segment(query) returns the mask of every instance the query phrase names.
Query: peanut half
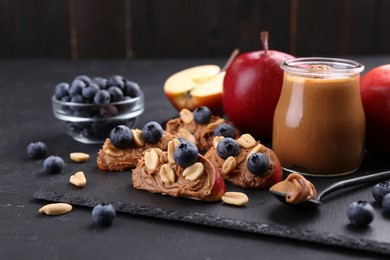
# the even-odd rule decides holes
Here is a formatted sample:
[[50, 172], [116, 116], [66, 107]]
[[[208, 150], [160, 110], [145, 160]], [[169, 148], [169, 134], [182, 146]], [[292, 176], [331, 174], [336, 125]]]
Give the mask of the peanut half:
[[87, 181], [85, 176], [83, 172], [81, 171], [78, 172], [74, 174], [75, 175], [70, 176], [70, 183], [71, 183], [77, 187], [83, 188], [84, 187], [85, 187]]
[[39, 213], [49, 215], [59, 215], [67, 213], [71, 211], [73, 206], [67, 203], [52, 203], [44, 206], [39, 209]]
[[145, 141], [142, 137], [142, 130], [138, 129], [131, 129], [132, 135], [133, 133], [134, 141], [136, 145], [141, 147], [144, 146], [145, 142]]
[[219, 142], [223, 139], [224, 139], [224, 136], [217, 136], [215, 137], [214, 137], [213, 141], [213, 145], [216, 149], [217, 147]]
[[228, 174], [230, 173], [235, 169], [236, 165], [236, 161], [234, 157], [232, 156], [231, 156], [227, 158], [222, 166], [222, 173], [224, 174]]
[[194, 181], [200, 178], [202, 175], [204, 171], [204, 167], [202, 163], [198, 162], [197, 162], [192, 165], [187, 167], [183, 172], [183, 175], [186, 180]]
[[215, 128], [219, 125], [225, 122], [226, 121], [222, 118], [217, 119], [215, 122], [213, 122], [207, 125], [207, 129], [213, 130]]
[[179, 114], [180, 114], [180, 117], [182, 121], [186, 124], [188, 124], [192, 122], [193, 120], [193, 113], [187, 109], [182, 109]]
[[256, 141], [250, 134], [244, 134], [240, 136], [237, 141], [239, 145], [245, 148], [251, 148], [255, 146], [257, 142]]
[[174, 183], [176, 180], [176, 176], [174, 172], [174, 171], [169, 164], [163, 164], [160, 169], [159, 174], [161, 179], [163, 183], [168, 184], [168, 185]]
[[248, 154], [246, 158], [246, 162], [249, 158], [249, 157], [255, 153], [259, 152], [263, 152], [265, 149], [265, 147], [261, 144], [257, 144]]
[[184, 138], [187, 141], [195, 144], [196, 143], [196, 139], [187, 129], [183, 128], [181, 128], [178, 133], [177, 136], [180, 137]]
[[89, 155], [89, 154], [81, 152], [72, 152], [74, 153], [70, 153], [70, 156], [71, 160], [72, 160], [76, 162], [84, 162], [88, 160], [90, 156]]
[[176, 139], [172, 139], [174, 140], [168, 142], [167, 152], [168, 162], [171, 163], [175, 163], [175, 161], [173, 155], [176, 147], [178, 143], [176, 142], [179, 142], [178, 139], [174, 138]]
[[222, 201], [228, 204], [239, 206], [242, 206], [248, 203], [249, 201], [249, 199], [246, 194], [239, 192], [225, 192], [225, 193], [222, 197]]
[[149, 150], [151, 151], [146, 152], [144, 156], [145, 164], [146, 168], [151, 172], [153, 172], [157, 168], [159, 160], [158, 155], [154, 149]]

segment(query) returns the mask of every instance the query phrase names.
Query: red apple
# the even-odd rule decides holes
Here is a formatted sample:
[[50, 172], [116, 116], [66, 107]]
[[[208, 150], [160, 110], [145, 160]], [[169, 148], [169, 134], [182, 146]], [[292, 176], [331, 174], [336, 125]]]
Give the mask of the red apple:
[[386, 64], [375, 68], [367, 72], [361, 79], [361, 83], [360, 87], [362, 100], [365, 112], [366, 120], [366, 150], [382, 153], [389, 153], [390, 141], [390, 64]]
[[273, 114], [280, 95], [283, 81], [283, 71], [279, 65], [286, 60], [295, 58], [288, 54], [273, 50], [268, 50], [268, 32], [262, 32], [261, 37], [264, 49], [263, 51], [250, 52], [241, 54], [231, 63], [226, 72], [223, 84], [223, 92], [222, 101], [224, 110], [229, 119], [233, 122], [235, 126], [243, 132], [247, 132], [259, 139], [270, 139], [272, 135]]

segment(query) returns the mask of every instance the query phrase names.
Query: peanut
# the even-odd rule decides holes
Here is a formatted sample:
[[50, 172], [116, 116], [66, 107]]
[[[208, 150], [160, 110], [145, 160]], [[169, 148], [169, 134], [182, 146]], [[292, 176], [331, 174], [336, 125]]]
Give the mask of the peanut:
[[223, 139], [224, 139], [224, 136], [217, 136], [215, 137], [214, 137], [213, 141], [213, 145], [216, 149], [217, 147], [219, 142]]
[[169, 164], [163, 164], [160, 169], [159, 174], [161, 179], [163, 183], [168, 184], [168, 185], [174, 183], [176, 180], [176, 176], [173, 170]]
[[222, 173], [224, 174], [228, 174], [230, 173], [235, 169], [236, 165], [236, 161], [234, 157], [232, 156], [231, 156], [227, 158], [222, 166]]
[[239, 192], [225, 192], [225, 193], [222, 197], [222, 201], [228, 204], [239, 206], [242, 206], [248, 203], [249, 201], [249, 199], [246, 194]]
[[186, 124], [188, 124], [192, 122], [193, 120], [193, 113], [187, 109], [182, 109], [179, 114], [180, 114], [180, 117], [182, 121]]
[[246, 158], [246, 162], [252, 154], [259, 152], [263, 152], [265, 149], [265, 147], [261, 144], [257, 144], [248, 154]]
[[52, 203], [44, 206], [39, 209], [39, 213], [49, 215], [59, 215], [67, 213], [71, 211], [72, 209], [72, 205], [65, 203]]
[[70, 176], [70, 183], [71, 183], [77, 187], [83, 188], [84, 187], [85, 187], [87, 181], [85, 176], [83, 172], [81, 171], [78, 172], [74, 174], [75, 175]]
[[184, 138], [186, 141], [191, 142], [195, 144], [196, 143], [196, 139], [195, 138], [187, 129], [184, 128], [180, 128], [178, 133], [177, 136], [180, 137]]
[[203, 163], [197, 162], [183, 170], [183, 175], [186, 180], [194, 181], [198, 179], [202, 176], [204, 169]]
[[207, 128], [211, 130], [212, 130], [218, 126], [218, 125], [223, 123], [226, 121], [222, 118], [217, 119], [216, 121], [209, 124], [208, 124]]
[[76, 162], [84, 162], [88, 160], [90, 156], [88, 155], [90, 154], [79, 152], [72, 152], [74, 153], [70, 153], [70, 156], [71, 160], [75, 161]]
[[144, 158], [145, 162], [146, 169], [152, 172], [157, 168], [159, 159], [157, 154], [155, 150], [153, 149], [149, 150], [151, 151], [145, 152]]
[[239, 144], [241, 146], [245, 148], [250, 148], [255, 146], [257, 142], [256, 141], [250, 134], [244, 134], [240, 136], [237, 141]]
[[133, 133], [134, 141], [136, 145], [141, 147], [144, 146], [145, 142], [145, 141], [142, 137], [142, 130], [138, 129], [131, 129], [132, 135]]

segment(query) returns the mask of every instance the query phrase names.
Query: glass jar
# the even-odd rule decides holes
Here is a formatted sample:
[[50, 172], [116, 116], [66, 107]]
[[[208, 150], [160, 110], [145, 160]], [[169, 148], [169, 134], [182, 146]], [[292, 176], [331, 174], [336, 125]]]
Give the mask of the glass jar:
[[297, 171], [305, 174], [326, 176], [341, 175], [351, 173], [358, 169], [362, 161], [364, 153], [365, 117], [360, 94], [360, 74], [364, 69], [363, 65], [355, 61], [331, 58], [315, 58], [299, 58], [285, 61], [281, 66], [284, 71], [284, 80], [281, 95], [274, 114], [272, 147], [285, 169], [292, 171]]

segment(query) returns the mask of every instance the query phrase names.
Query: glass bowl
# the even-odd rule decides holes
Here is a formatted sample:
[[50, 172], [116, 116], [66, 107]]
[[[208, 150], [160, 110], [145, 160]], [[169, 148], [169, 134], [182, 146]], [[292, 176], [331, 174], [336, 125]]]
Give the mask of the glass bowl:
[[61, 121], [67, 134], [76, 140], [83, 143], [92, 144], [104, 143], [105, 139], [109, 136], [110, 131], [117, 125], [126, 125], [130, 128], [134, 128], [140, 115], [144, 112], [144, 97], [142, 93], [138, 97], [132, 98], [109, 104], [90, 104], [58, 101], [54, 95], [52, 98], [53, 115]]

